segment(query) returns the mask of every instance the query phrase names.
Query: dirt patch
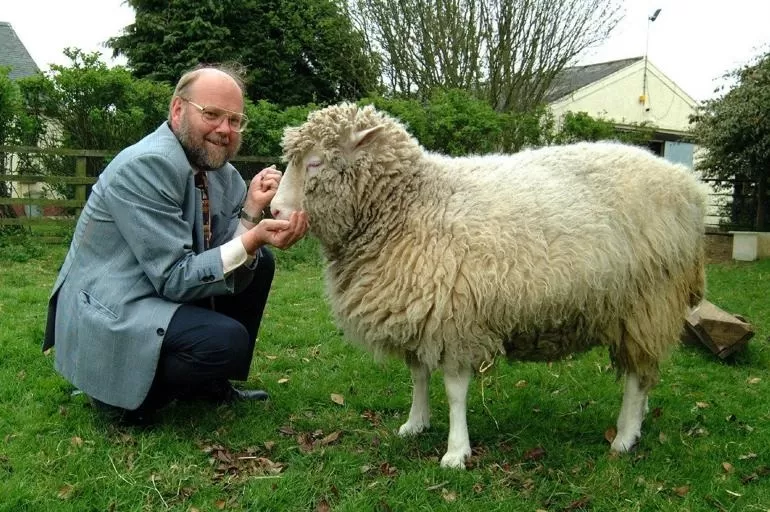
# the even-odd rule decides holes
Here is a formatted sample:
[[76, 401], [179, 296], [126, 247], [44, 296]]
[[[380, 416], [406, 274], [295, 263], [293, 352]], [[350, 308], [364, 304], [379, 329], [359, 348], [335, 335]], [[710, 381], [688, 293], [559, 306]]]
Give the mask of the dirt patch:
[[707, 233], [706, 238], [706, 259], [707, 263], [717, 263], [731, 261], [732, 259], [732, 250], [733, 236], [729, 234], [717, 233]]

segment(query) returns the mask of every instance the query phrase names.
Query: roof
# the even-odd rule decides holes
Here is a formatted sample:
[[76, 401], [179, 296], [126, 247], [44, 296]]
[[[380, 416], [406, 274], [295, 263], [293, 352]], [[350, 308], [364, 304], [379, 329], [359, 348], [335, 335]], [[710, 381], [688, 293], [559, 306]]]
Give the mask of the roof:
[[26, 48], [17, 35], [10, 23], [0, 21], [0, 66], [10, 67], [9, 79], [16, 79], [34, 75], [40, 71], [37, 65], [28, 52]]
[[645, 58], [640, 56], [631, 58], [588, 65], [571, 67], [565, 68], [557, 74], [544, 99], [547, 103], [551, 103], [572, 93], [575, 91], [600, 80]]

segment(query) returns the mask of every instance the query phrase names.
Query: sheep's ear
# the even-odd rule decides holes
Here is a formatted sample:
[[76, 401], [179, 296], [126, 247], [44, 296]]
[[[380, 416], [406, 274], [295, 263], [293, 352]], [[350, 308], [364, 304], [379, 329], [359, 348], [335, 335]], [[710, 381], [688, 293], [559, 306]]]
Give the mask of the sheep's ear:
[[351, 135], [350, 146], [351, 149], [358, 149], [373, 142], [381, 131], [384, 129], [384, 125], [379, 125], [372, 128], [356, 132]]

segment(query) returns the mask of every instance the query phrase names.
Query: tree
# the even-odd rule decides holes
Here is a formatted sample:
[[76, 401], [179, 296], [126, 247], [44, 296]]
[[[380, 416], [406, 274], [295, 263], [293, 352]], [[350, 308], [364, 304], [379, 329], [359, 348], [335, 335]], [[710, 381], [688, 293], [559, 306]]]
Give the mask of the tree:
[[[63, 51], [71, 61], [70, 66], [52, 65], [50, 72], [18, 80], [25, 110], [39, 130], [39, 144], [45, 147], [59, 147], [75, 149], [120, 150], [125, 146], [135, 142], [154, 129], [167, 117], [169, 99], [172, 93], [170, 86], [136, 78], [125, 68], [118, 66], [111, 68], [101, 61], [99, 53], [87, 54], [78, 49], [67, 49]], [[37, 174], [72, 175], [75, 168], [74, 158], [42, 154], [29, 159], [25, 164], [26, 171]], [[103, 162], [90, 157], [87, 162], [87, 175], [96, 176], [103, 168]], [[68, 185], [51, 185], [50, 189], [71, 198], [75, 189]]]
[[386, 84], [393, 92], [416, 95], [421, 99], [428, 98], [435, 88], [473, 90], [499, 112], [531, 111], [540, 103], [556, 75], [583, 51], [605, 39], [620, 20], [618, 0], [351, 0], [350, 15], [363, 34], [367, 34], [369, 47], [381, 55]]
[[[17, 132], [19, 115], [21, 111], [21, 97], [16, 83], [9, 78], [9, 67], [0, 67], [0, 145], [10, 145], [18, 142]], [[10, 170], [10, 155], [0, 152], [0, 174], [4, 175]], [[14, 211], [9, 205], [0, 205], [0, 218], [12, 218], [16, 216]], [[0, 181], [0, 197], [10, 197], [10, 190], [9, 183], [5, 181]], [[4, 227], [0, 227], [0, 234], [9, 230]]]
[[19, 84], [28, 109], [42, 119], [48, 119], [45, 137], [47, 145], [83, 149], [119, 149], [138, 140], [158, 126], [167, 116], [168, 102], [172, 92], [168, 85], [135, 79], [127, 68], [119, 66], [111, 68], [101, 61], [99, 53], [87, 54], [78, 49], [67, 48], [63, 53], [72, 60], [70, 66], [52, 65], [48, 75], [39, 75], [21, 80]]
[[737, 85], [719, 98], [705, 101], [694, 118], [695, 124], [693, 131], [698, 144], [705, 148], [704, 157], [696, 164], [706, 177], [736, 182], [747, 179], [755, 184], [750, 188], [753, 229], [765, 231], [770, 230], [770, 200], [768, 196], [768, 179], [770, 175], [770, 79], [770, 52], [741, 68], [728, 73], [737, 80]]
[[355, 29], [335, 0], [221, 0], [217, 2], [189, 0], [126, 0], [136, 12], [135, 23], [126, 27], [123, 34], [107, 41], [114, 55], [124, 55], [136, 76], [173, 83], [186, 71], [200, 63], [237, 62], [247, 69], [247, 94], [253, 101], [266, 100], [282, 106], [354, 100], [374, 90], [379, 82], [376, 62], [366, 50], [363, 35]]

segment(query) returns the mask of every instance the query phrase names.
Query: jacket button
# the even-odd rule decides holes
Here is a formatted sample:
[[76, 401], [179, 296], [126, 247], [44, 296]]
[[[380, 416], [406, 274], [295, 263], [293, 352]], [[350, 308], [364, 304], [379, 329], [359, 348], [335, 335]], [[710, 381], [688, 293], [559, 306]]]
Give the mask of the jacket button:
[[158, 336], [164, 336], [165, 334], [165, 330], [162, 328], [158, 328], [156, 332]]

